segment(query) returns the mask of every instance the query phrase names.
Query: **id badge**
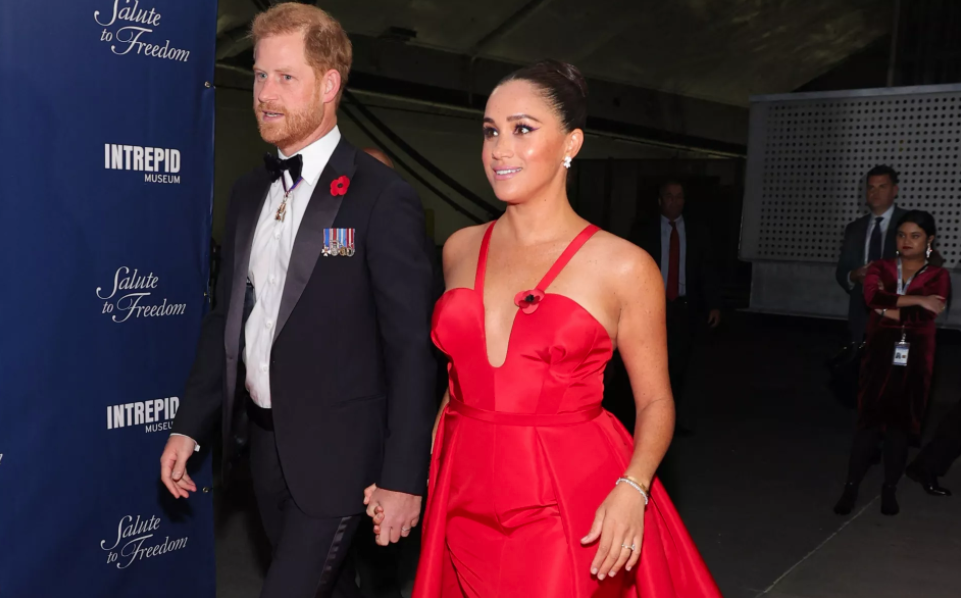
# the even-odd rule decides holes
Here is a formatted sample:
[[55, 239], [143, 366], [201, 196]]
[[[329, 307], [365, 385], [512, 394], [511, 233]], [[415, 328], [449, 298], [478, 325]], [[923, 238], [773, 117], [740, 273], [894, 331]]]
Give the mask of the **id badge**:
[[906, 366], [908, 362], [908, 358], [910, 346], [910, 343], [902, 341], [897, 343], [896, 342], [893, 360], [893, 365], [898, 366]]

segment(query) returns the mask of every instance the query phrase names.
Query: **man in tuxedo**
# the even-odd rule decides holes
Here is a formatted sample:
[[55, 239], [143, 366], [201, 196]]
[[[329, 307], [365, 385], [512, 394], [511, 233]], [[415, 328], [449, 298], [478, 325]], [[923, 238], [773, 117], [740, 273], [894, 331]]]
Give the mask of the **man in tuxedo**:
[[676, 181], [668, 181], [659, 187], [660, 217], [647, 225], [635, 227], [631, 234], [631, 241], [646, 250], [660, 267], [667, 295], [666, 316], [667, 321], [669, 372], [675, 399], [678, 406], [676, 431], [681, 435], [690, 434], [696, 417], [695, 406], [683, 397], [684, 381], [695, 335], [705, 327], [716, 328], [721, 321], [719, 279], [713, 259], [714, 248], [711, 243], [709, 229], [684, 220], [685, 192], [683, 185]]
[[863, 298], [863, 282], [867, 268], [871, 262], [883, 259], [893, 259], [896, 255], [896, 225], [905, 212], [894, 204], [898, 194], [898, 173], [890, 166], [880, 165], [869, 170], [866, 179], [866, 200], [870, 213], [855, 220], [846, 226], [840, 258], [836, 270], [836, 278], [839, 284], [849, 295], [848, 321], [851, 343], [859, 344], [863, 341], [868, 321], [868, 309]]
[[161, 478], [174, 497], [186, 497], [197, 488], [185, 470], [186, 463], [221, 415], [226, 463], [249, 438], [251, 473], [260, 516], [272, 545], [272, 560], [260, 597], [358, 596], [352, 576], [339, 574], [352, 537], [364, 515], [364, 488], [374, 483], [389, 519], [377, 541], [382, 546], [408, 535], [417, 522], [426, 485], [432, 426], [436, 410], [433, 394], [435, 367], [429, 339], [432, 276], [422, 208], [414, 190], [390, 169], [342, 140], [335, 114], [351, 65], [351, 45], [341, 25], [318, 7], [284, 2], [259, 15], [254, 22], [254, 109], [262, 138], [278, 148], [278, 156], [267, 155], [266, 166], [242, 177], [234, 187], [228, 209], [218, 304], [204, 321], [195, 362], [161, 462]]

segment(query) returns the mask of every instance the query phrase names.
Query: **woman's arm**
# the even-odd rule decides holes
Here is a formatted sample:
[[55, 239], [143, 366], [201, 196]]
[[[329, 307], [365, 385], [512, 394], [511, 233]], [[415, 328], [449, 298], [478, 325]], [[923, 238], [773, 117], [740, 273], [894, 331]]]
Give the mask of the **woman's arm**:
[[915, 302], [910, 306], [900, 310], [899, 317], [902, 323], [914, 323], [934, 320], [945, 308], [945, 304], [951, 290], [950, 276], [947, 270], [939, 269], [932, 277], [925, 282], [921, 295], [905, 296], [912, 298]]
[[883, 318], [898, 321], [900, 321], [900, 308], [892, 308], [888, 309], [877, 309], [874, 311], [883, 317]]
[[440, 406], [437, 416], [436, 416], [432, 432], [431, 450], [431, 454], [433, 453], [434, 443], [441, 418], [450, 400], [450, 393], [448, 389], [445, 393]]
[[637, 415], [634, 433], [635, 449], [624, 475], [636, 479], [645, 489], [649, 489], [655, 473], [671, 442], [675, 420], [674, 403], [668, 374], [665, 302], [662, 276], [651, 258], [645, 254], [639, 257], [631, 275], [623, 278], [627, 283], [621, 293], [622, 301], [617, 330], [618, 348], [630, 379]]
[[[644, 511], [653, 477], [671, 441], [674, 422], [674, 405], [669, 382], [667, 358], [664, 287], [660, 272], [650, 256], [633, 246], [611, 257], [619, 267], [611, 276], [612, 294], [620, 300], [616, 334], [617, 344], [631, 381], [637, 412], [634, 452], [622, 477], [634, 480], [616, 484], [598, 509], [591, 529], [581, 542], [585, 545], [599, 542], [591, 570], [600, 579], [615, 575], [622, 567], [629, 571], [638, 563], [643, 537]], [[631, 487], [636, 483], [644, 492]]]
[[922, 296], [914, 295], [900, 295], [885, 288], [881, 280], [882, 262], [874, 262], [868, 267], [863, 286], [864, 299], [868, 307], [875, 310], [914, 307], [922, 304]]

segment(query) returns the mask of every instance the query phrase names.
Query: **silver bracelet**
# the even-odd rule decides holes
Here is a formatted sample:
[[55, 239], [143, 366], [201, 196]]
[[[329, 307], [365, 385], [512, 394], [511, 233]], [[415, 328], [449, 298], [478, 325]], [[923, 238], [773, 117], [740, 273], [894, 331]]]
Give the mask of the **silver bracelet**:
[[648, 505], [649, 499], [649, 495], [641, 486], [629, 479], [621, 477], [616, 481], [615, 486], [621, 483], [626, 483], [634, 488], [643, 496], [644, 500], [645, 506]]

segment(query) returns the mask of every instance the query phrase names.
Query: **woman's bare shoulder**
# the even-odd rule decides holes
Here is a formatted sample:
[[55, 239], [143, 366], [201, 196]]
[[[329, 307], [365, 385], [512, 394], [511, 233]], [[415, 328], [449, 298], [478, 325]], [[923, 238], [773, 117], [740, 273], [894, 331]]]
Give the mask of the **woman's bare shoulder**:
[[476, 253], [481, 243], [483, 236], [489, 225], [490, 224], [482, 224], [464, 228], [457, 231], [450, 236], [444, 244], [443, 253], [443, 260], [445, 270]]
[[647, 252], [631, 242], [606, 231], [599, 231], [585, 247], [607, 275], [613, 275], [619, 277], [628, 277], [634, 279], [638, 277], [644, 278], [652, 276], [660, 277], [659, 269], [654, 261]]

